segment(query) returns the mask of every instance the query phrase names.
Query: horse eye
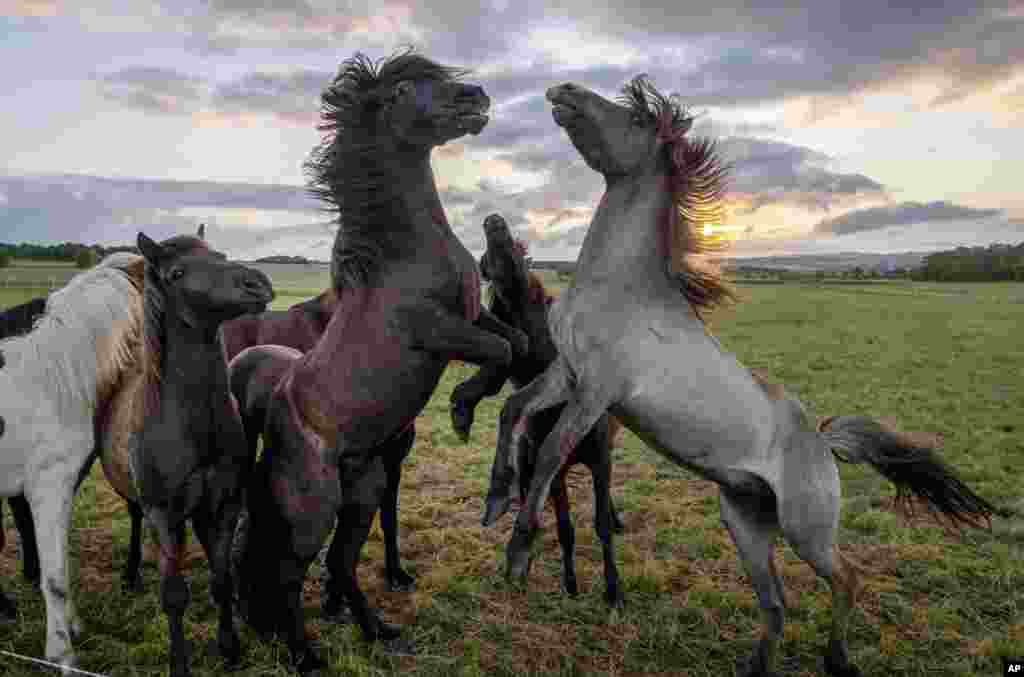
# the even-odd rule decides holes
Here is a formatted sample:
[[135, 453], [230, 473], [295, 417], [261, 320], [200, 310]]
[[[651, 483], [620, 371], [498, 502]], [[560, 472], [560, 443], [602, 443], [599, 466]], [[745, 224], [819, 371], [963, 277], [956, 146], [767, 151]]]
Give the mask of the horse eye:
[[170, 273], [169, 277], [172, 281], [176, 281], [180, 279], [184, 276], [184, 270], [181, 268], [174, 268]]

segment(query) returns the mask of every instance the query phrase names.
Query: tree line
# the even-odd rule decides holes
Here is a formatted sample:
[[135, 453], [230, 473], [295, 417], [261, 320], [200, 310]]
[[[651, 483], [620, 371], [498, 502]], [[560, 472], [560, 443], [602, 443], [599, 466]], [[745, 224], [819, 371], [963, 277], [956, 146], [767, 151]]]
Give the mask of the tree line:
[[912, 277], [917, 280], [948, 281], [1024, 281], [1024, 242], [1015, 245], [995, 244], [985, 247], [964, 247], [933, 253], [924, 258], [923, 265], [913, 273]]
[[61, 262], [74, 262], [79, 268], [87, 268], [92, 266], [100, 259], [110, 254], [124, 251], [138, 253], [137, 247], [131, 246], [118, 246], [106, 247], [97, 244], [91, 245], [69, 242], [52, 245], [44, 245], [27, 243], [13, 244], [0, 242], [0, 268], [10, 265], [13, 259]]

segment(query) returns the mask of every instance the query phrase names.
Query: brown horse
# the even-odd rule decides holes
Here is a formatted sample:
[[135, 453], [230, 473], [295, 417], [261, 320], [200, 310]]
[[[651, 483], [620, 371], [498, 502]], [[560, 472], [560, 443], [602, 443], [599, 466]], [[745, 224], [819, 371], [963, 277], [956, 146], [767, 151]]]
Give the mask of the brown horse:
[[[481, 87], [460, 82], [463, 71], [442, 66], [409, 51], [376, 65], [360, 54], [347, 61], [323, 96], [324, 140], [308, 164], [316, 193], [339, 211], [339, 227], [332, 254], [332, 280], [339, 304], [316, 347], [300, 356], [279, 347], [254, 347], [243, 352], [231, 362], [231, 386], [243, 406], [264, 410], [263, 452], [247, 494], [249, 521], [238, 560], [240, 611], [257, 630], [283, 633], [300, 671], [310, 671], [323, 663], [306, 641], [300, 595], [306, 572], [337, 519], [338, 525], [328, 553], [324, 612], [329, 618], [347, 598], [366, 640], [397, 640], [400, 630], [382, 621], [359, 588], [355, 567], [378, 508], [391, 488], [387, 465], [407, 453], [412, 441], [411, 424], [426, 406], [450, 360], [506, 364], [528, 349], [526, 337], [481, 308], [479, 274], [475, 260], [451, 229], [442, 206], [430, 160], [432, 148], [484, 128], [490, 101]], [[266, 395], [250, 399], [245, 393], [253, 388]]]
[[328, 289], [315, 297], [295, 304], [285, 311], [267, 311], [263, 313], [244, 315], [224, 323], [220, 329], [226, 364], [246, 348], [258, 345], [283, 345], [305, 352], [314, 346], [324, 332], [337, 304], [337, 296], [333, 289]]
[[262, 272], [228, 261], [198, 237], [180, 236], [157, 243], [140, 233], [137, 244], [145, 260], [144, 316], [140, 365], [115, 395], [100, 424], [102, 457], [108, 477], [130, 503], [137, 503], [156, 532], [160, 545], [161, 605], [168, 618], [171, 676], [186, 677], [190, 672], [182, 619], [191, 595], [181, 570], [186, 520], [190, 520], [211, 564], [211, 594], [220, 611], [217, 648], [230, 665], [239, 659], [239, 642], [232, 618], [233, 588], [230, 569], [230, 547], [242, 501], [242, 490], [251, 464], [236, 404], [232, 401], [218, 331], [220, 323], [243, 314], [262, 311], [274, 296], [270, 282]]
[[[518, 388], [524, 387], [545, 370], [557, 357], [547, 320], [548, 308], [553, 300], [536, 274], [526, 269], [526, 244], [513, 238], [505, 220], [499, 214], [492, 214], [484, 220], [487, 248], [480, 261], [482, 276], [490, 282], [490, 310], [497, 316], [509, 324], [525, 331], [530, 339], [530, 353], [506, 366], [488, 365], [453, 390], [451, 405], [453, 426], [464, 439], [468, 437], [475, 407], [482, 398], [497, 395], [508, 379]], [[578, 590], [574, 562], [575, 531], [573, 526], [566, 480], [571, 465], [583, 464], [590, 470], [593, 480], [595, 515], [595, 529], [602, 544], [606, 583], [606, 599], [613, 607], [622, 603], [614, 554], [612, 531], [622, 528], [610, 495], [612, 442], [620, 427], [614, 417], [603, 417], [574, 449], [552, 484], [551, 504], [556, 516], [563, 567], [562, 580], [565, 591], [575, 596]], [[555, 407], [530, 418], [526, 439], [543, 440], [557, 421], [563, 407]], [[526, 443], [520, 447], [520, 492], [524, 498], [532, 475], [533, 462], [528, 452], [536, 447]]]

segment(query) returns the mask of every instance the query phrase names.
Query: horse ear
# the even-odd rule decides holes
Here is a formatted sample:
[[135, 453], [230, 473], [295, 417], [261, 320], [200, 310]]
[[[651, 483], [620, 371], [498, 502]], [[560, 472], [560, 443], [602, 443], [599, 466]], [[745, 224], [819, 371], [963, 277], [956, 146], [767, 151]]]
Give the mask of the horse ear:
[[156, 263], [161, 257], [163, 252], [161, 246], [143, 233], [141, 231], [137, 238], [137, 245], [142, 256], [150, 263]]
[[205, 241], [205, 224], [201, 223], [198, 228], [197, 235], [198, 238]]

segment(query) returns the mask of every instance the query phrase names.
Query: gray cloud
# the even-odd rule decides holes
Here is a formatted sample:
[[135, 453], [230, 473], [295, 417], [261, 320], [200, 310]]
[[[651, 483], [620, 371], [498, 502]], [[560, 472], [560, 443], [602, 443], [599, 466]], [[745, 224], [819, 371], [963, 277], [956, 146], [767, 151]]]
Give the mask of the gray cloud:
[[1007, 0], [993, 0], [971, 3], [945, 3], [919, 2], [895, 4], [882, 0], [868, 0], [853, 3], [833, 0], [802, 4], [772, 2], [752, 4], [743, 0], [729, 0], [688, 10], [672, 0], [645, 0], [630, 4], [628, 11], [618, 3], [575, 3], [579, 22], [598, 32], [614, 34], [632, 44], [677, 43], [695, 41], [714, 47], [713, 56], [681, 79], [680, 90], [700, 105], [723, 105], [780, 99], [792, 95], [844, 95], [927, 75], [941, 76], [946, 82], [944, 91], [933, 103], [937, 105], [982, 90], [1008, 79], [1024, 65], [1023, 16], [1009, 12]]
[[210, 102], [217, 111], [242, 113], [251, 112], [270, 113], [286, 121], [315, 124], [319, 110], [319, 97], [324, 88], [331, 83], [334, 76], [331, 72], [311, 70], [299, 70], [286, 73], [253, 72], [233, 81], [216, 86]]
[[137, 108], [150, 112], [177, 114], [191, 111], [205, 96], [205, 87], [201, 78], [193, 77], [168, 68], [141, 66], [122, 68], [115, 72], [97, 77], [98, 90], [103, 97], [131, 108]]
[[210, 218], [182, 214], [182, 210], [193, 208], [243, 208], [274, 211], [295, 212], [296, 220], [309, 221], [320, 209], [320, 204], [307, 194], [302, 187], [196, 181], [190, 182], [138, 179], [114, 179], [84, 175], [52, 175], [48, 176], [0, 176], [0, 233], [12, 241], [38, 241], [42, 232], [49, 240], [109, 243], [132, 242], [138, 230], [144, 230], [152, 236], [165, 236], [195, 228], [199, 221], [216, 221], [216, 217]]
[[941, 221], [974, 221], [992, 218], [1002, 213], [1001, 209], [978, 209], [960, 206], [944, 201], [938, 201], [930, 203], [905, 202], [890, 206], [876, 207], [858, 210], [833, 218], [821, 221], [814, 228], [816, 233], [826, 235], [841, 235], [890, 227]]

